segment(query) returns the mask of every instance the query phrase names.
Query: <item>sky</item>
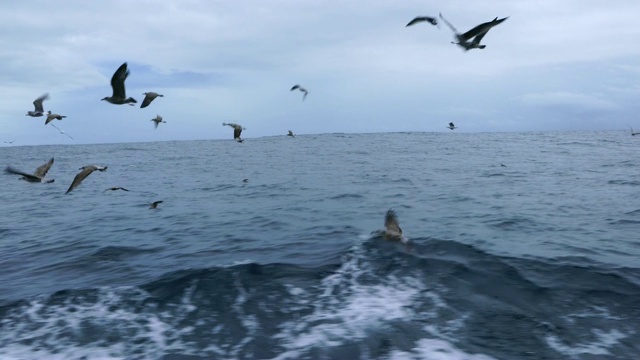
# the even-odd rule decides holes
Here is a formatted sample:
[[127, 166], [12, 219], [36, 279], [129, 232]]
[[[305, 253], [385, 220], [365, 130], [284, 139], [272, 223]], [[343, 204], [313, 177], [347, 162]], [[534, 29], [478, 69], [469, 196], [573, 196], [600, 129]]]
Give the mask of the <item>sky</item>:
[[[640, 0], [550, 0], [528, 1], [496, 0], [453, 1], [373, 0], [255, 0], [233, 1], [202, 0], [164, 1], [41, 1], [0, 1], [0, 145], [80, 144], [233, 138], [233, 129], [221, 126], [224, 121], [244, 125], [243, 138], [286, 135], [288, 129], [297, 134], [394, 132], [448, 132], [447, 123], [454, 122], [458, 132], [571, 131], [640, 128], [640, 27], [637, 23]], [[510, 17], [484, 36], [485, 49], [465, 51], [453, 43], [453, 32], [443, 23], [438, 27], [425, 23], [404, 27], [415, 16], [436, 16], [440, 13], [461, 32], [497, 17]], [[165, 95], [146, 107], [110, 104], [100, 99], [111, 95], [110, 78], [123, 62], [128, 62], [127, 94], [142, 102], [144, 92], [152, 91]], [[74, 138], [68, 138], [39, 118], [25, 116], [34, 99], [49, 92], [43, 108], [68, 117], [53, 123]], [[300, 92], [289, 90], [296, 83], [310, 91], [304, 102]], [[158, 114], [167, 122], [155, 129], [150, 120]]]

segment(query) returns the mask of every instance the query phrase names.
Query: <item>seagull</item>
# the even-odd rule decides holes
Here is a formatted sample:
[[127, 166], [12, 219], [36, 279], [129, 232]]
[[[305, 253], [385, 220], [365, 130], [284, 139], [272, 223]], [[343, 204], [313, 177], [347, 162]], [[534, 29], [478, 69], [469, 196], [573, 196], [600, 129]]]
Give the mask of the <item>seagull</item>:
[[388, 239], [402, 239], [402, 230], [399, 225], [397, 216], [394, 210], [389, 209], [385, 216], [385, 237]]
[[223, 123], [223, 126], [229, 126], [233, 128], [234, 130], [234, 140], [235, 140], [240, 143], [244, 141], [244, 140], [240, 138], [241, 132], [246, 128], [244, 128], [240, 125], [233, 123]]
[[45, 125], [48, 124], [55, 119], [60, 120], [67, 117], [68, 116], [65, 116], [57, 114], [52, 114], [51, 111], [48, 111], [47, 114], [47, 118], [45, 122]]
[[288, 130], [288, 132], [287, 136], [295, 137], [295, 136], [291, 130]]
[[640, 132], [634, 132], [632, 128], [630, 126], [630, 132], [632, 136], [639, 135], [640, 133]]
[[11, 141], [6, 141], [3, 143], [8, 144], [13, 144], [11, 143], [15, 142], [15, 140]]
[[110, 97], [105, 97], [101, 100], [105, 100], [110, 103], [118, 105], [127, 104], [133, 105], [133, 103], [137, 103], [137, 101], [131, 97], [127, 98], [125, 90], [125, 81], [129, 74], [127, 67], [127, 63], [125, 62], [116, 70], [111, 79], [111, 86], [113, 90], [113, 95]]
[[72, 183], [66, 192], [67, 193], [71, 192], [75, 187], [79, 186], [81, 182], [93, 172], [96, 170], [100, 171], [104, 171], [108, 168], [106, 166], [87, 165], [89, 166], [84, 166], [80, 168], [81, 171], [76, 175]]
[[74, 138], [65, 132], [61, 129], [56, 126], [52, 123], [50, 125], [57, 129], [60, 133], [65, 135], [72, 139], [73, 141], [74, 139]]
[[166, 121], [163, 121], [163, 120], [162, 116], [158, 115], [153, 119], [150, 120], [155, 122], [155, 127], [157, 130], [159, 123], [166, 123]]
[[154, 92], [147, 92], [142, 94], [146, 96], [145, 97], [140, 107], [140, 108], [144, 108], [148, 106], [156, 97], [161, 97], [165, 96]]
[[164, 202], [162, 201], [156, 201], [152, 203], [151, 202], [149, 209], [156, 209], [159, 204]]
[[439, 27], [438, 24], [437, 19], [433, 17], [425, 16], [418, 16], [420, 17], [416, 17], [408, 23], [405, 27], [407, 27], [413, 25], [417, 23], [424, 22], [428, 22], [433, 25]]
[[508, 17], [500, 19], [496, 17], [492, 21], [483, 23], [462, 34], [459, 33], [454, 26], [445, 19], [440, 12], [440, 17], [454, 33], [457, 42], [451, 42], [458, 45], [466, 51], [476, 48], [480, 49], [484, 49], [487, 45], [481, 45], [480, 43], [482, 39], [491, 28], [505, 21]]
[[28, 111], [26, 115], [26, 116], [37, 117], [44, 116], [43, 101], [49, 99], [49, 95], [50, 94], [46, 93], [34, 100], [33, 102], [35, 109], [34, 111]]
[[128, 189], [121, 187], [111, 187], [109, 188], [104, 190], [103, 192], [110, 191], [116, 191], [118, 190], [129, 191]]
[[19, 175], [23, 175], [21, 179], [30, 182], [51, 183], [55, 181], [54, 179], [44, 180], [46, 174], [54, 163], [54, 158], [51, 158], [48, 162], [38, 167], [33, 174], [28, 174], [10, 167], [6, 167], [5, 171], [7, 173]]
[[454, 124], [453, 122], [450, 122], [448, 126], [446, 127], [449, 128], [451, 130], [453, 130], [457, 128]]
[[290, 89], [290, 91], [293, 91], [297, 89], [305, 94], [303, 96], [303, 102], [308, 94], [308, 91], [304, 88], [297, 84]]

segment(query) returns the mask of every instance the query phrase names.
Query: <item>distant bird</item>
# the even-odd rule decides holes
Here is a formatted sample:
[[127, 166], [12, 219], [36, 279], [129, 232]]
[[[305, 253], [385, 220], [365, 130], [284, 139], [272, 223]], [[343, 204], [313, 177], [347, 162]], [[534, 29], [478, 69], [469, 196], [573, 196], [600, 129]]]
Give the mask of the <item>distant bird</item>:
[[163, 95], [153, 92], [146, 92], [142, 94], [146, 96], [145, 97], [140, 107], [140, 108], [144, 108], [148, 106], [155, 98], [159, 97], [163, 97]]
[[438, 24], [438, 22], [436, 18], [427, 16], [418, 16], [420, 17], [416, 17], [408, 23], [405, 27], [411, 26], [417, 23], [424, 22], [428, 22], [433, 25], [439, 27]]
[[500, 163], [501, 167], [507, 167], [507, 166], [501, 163], [501, 165]]
[[240, 143], [244, 141], [244, 140], [240, 138], [241, 132], [246, 128], [244, 128], [240, 125], [233, 123], [223, 123], [223, 126], [229, 126], [233, 128], [234, 130], [234, 140], [235, 140]]
[[244, 180], [243, 178], [243, 182], [246, 183], [249, 181], [246, 177]]
[[50, 125], [57, 129], [61, 134], [63, 134], [67, 136], [73, 140], [74, 138], [70, 135], [68, 134], [64, 131], [56, 126], [52, 123]]
[[155, 126], [156, 130], [158, 126], [160, 123], [166, 123], [166, 121], [163, 121], [163, 120], [162, 116], [158, 115], [154, 118], [150, 120], [154, 122], [155, 122]]
[[450, 122], [448, 126], [446, 127], [449, 128], [451, 130], [453, 130], [457, 128], [454, 124], [453, 122]]
[[397, 216], [394, 210], [389, 209], [385, 216], [385, 237], [388, 239], [402, 239], [402, 229], [400, 228]]
[[118, 190], [129, 191], [128, 189], [121, 187], [111, 187], [109, 188], [104, 190], [103, 192], [110, 191], [116, 191]]
[[152, 203], [151, 202], [149, 209], [156, 209], [159, 204], [164, 202], [162, 201], [156, 201]]
[[51, 111], [48, 111], [47, 114], [47, 118], [45, 122], [45, 125], [50, 123], [51, 121], [56, 120], [63, 120], [61, 119], [68, 117], [66, 116], [65, 116], [57, 114], [52, 114]]
[[304, 94], [303, 97], [303, 102], [308, 94], [308, 91], [304, 88], [297, 84], [290, 89], [290, 91], [298, 90], [300, 91]]
[[295, 136], [291, 130], [288, 130], [288, 132], [287, 136], [295, 137]]
[[28, 111], [26, 115], [26, 116], [37, 117], [44, 116], [43, 101], [49, 99], [49, 95], [50, 94], [46, 93], [34, 100], [33, 102], [35, 109], [34, 111]]
[[462, 34], [459, 33], [454, 26], [445, 19], [440, 12], [439, 16], [455, 34], [456, 41], [451, 42], [458, 45], [466, 51], [476, 48], [483, 49], [487, 46], [479, 44], [483, 38], [490, 29], [508, 19], [508, 17], [500, 19], [496, 18], [489, 22], [483, 23]]
[[131, 97], [127, 98], [125, 88], [125, 81], [129, 74], [127, 67], [127, 63], [125, 62], [116, 70], [111, 79], [111, 86], [113, 90], [113, 93], [111, 97], [105, 97], [101, 100], [105, 100], [110, 103], [118, 105], [127, 104], [133, 105], [133, 103], [138, 103], [135, 99]]
[[28, 174], [10, 167], [6, 167], [5, 172], [7, 173], [19, 175], [23, 175], [21, 179], [30, 182], [51, 183], [55, 181], [54, 179], [44, 181], [44, 177], [54, 163], [54, 158], [51, 158], [48, 162], [38, 167], [33, 174]]
[[630, 126], [630, 132], [632, 136], [639, 135], [640, 133], [640, 132], [634, 132], [632, 128]]
[[11, 141], [6, 141], [3, 143], [8, 144], [13, 144], [11, 143], [15, 142], [15, 140]]
[[66, 192], [67, 193], [71, 192], [75, 187], [79, 186], [82, 181], [86, 178], [93, 172], [97, 170], [100, 171], [104, 171], [108, 168], [105, 166], [87, 165], [89, 166], [84, 166], [80, 168], [81, 171], [76, 175], [72, 183]]

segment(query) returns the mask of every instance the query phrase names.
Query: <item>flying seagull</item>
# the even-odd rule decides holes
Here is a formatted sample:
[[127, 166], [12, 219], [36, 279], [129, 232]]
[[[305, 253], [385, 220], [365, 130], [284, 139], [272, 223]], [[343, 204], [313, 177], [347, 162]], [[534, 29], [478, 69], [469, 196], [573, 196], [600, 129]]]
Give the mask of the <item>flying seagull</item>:
[[640, 133], [640, 132], [634, 132], [632, 128], [630, 126], [630, 132], [632, 136], [639, 135]]
[[65, 116], [57, 114], [52, 114], [51, 111], [48, 111], [47, 114], [47, 118], [45, 122], [45, 125], [50, 123], [51, 121], [56, 120], [63, 120], [61, 119], [68, 117], [66, 116]]
[[244, 141], [244, 140], [240, 138], [241, 132], [246, 128], [244, 128], [240, 125], [233, 123], [223, 123], [223, 126], [229, 126], [233, 128], [234, 130], [234, 140], [235, 140], [240, 143]]
[[163, 95], [153, 92], [147, 92], [142, 94], [146, 96], [145, 97], [140, 107], [140, 108], [144, 108], [150, 105], [150, 104], [155, 98], [159, 97], [163, 97]]
[[61, 129], [57, 127], [57, 126], [52, 123], [50, 125], [57, 129], [60, 133], [65, 135], [72, 139], [73, 140], [74, 138]]
[[298, 90], [300, 91], [304, 94], [303, 97], [303, 102], [308, 94], [308, 91], [304, 88], [297, 84], [290, 89], [290, 91]]
[[125, 90], [125, 81], [129, 74], [127, 67], [127, 63], [125, 62], [116, 70], [111, 79], [111, 86], [113, 90], [113, 93], [111, 97], [105, 97], [101, 100], [105, 100], [110, 103], [118, 105], [127, 104], [133, 105], [133, 103], [137, 103], [137, 101], [131, 97], [127, 98]]
[[7, 173], [19, 175], [23, 175], [21, 179], [30, 182], [51, 183], [55, 181], [54, 179], [44, 180], [46, 174], [54, 163], [54, 158], [51, 158], [48, 162], [38, 167], [33, 174], [28, 174], [10, 167], [6, 167], [5, 171]]
[[295, 137], [295, 136], [291, 130], [288, 130], [288, 132], [287, 136]]
[[428, 22], [433, 25], [439, 27], [438, 24], [438, 22], [436, 18], [427, 16], [418, 16], [420, 17], [416, 17], [408, 23], [405, 27], [411, 26], [417, 23], [424, 22]]
[[166, 123], [166, 121], [163, 121], [163, 120], [162, 116], [158, 115], [154, 118], [150, 120], [154, 122], [155, 122], [155, 126], [156, 130], [159, 124], [160, 123]]
[[152, 203], [151, 202], [149, 209], [156, 209], [159, 204], [164, 202], [162, 201], [156, 201]]
[[11, 141], [6, 141], [3, 143], [8, 144], [13, 144], [11, 143], [15, 142], [15, 140]]
[[74, 188], [80, 185], [83, 180], [96, 170], [100, 171], [104, 171], [108, 168], [105, 166], [87, 165], [89, 166], [84, 166], [80, 168], [81, 171], [76, 175], [72, 183], [66, 192], [67, 193], [71, 192]]
[[103, 192], [110, 191], [116, 191], [118, 190], [129, 191], [128, 189], [121, 187], [111, 187], [109, 188], [104, 190]]
[[34, 111], [28, 111], [26, 115], [26, 116], [37, 117], [44, 116], [43, 101], [49, 99], [49, 95], [50, 94], [46, 93], [34, 100], [33, 102], [35, 109]]
[[451, 130], [453, 130], [457, 128], [454, 124], [453, 122], [450, 122], [448, 126], [446, 127], [449, 128]]
[[495, 18], [492, 21], [483, 23], [462, 34], [459, 33], [454, 26], [445, 19], [440, 12], [440, 17], [454, 33], [456, 41], [451, 42], [458, 45], [466, 51], [476, 48], [483, 49], [487, 46], [479, 44], [483, 38], [490, 29], [508, 19], [507, 17], [501, 19]]

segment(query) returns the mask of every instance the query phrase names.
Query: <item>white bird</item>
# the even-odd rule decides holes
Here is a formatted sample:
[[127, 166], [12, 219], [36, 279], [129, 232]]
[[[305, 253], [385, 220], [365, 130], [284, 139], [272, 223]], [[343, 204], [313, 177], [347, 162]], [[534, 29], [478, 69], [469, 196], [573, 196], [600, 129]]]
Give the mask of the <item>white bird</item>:
[[52, 122], [50, 125], [57, 129], [60, 133], [65, 135], [67, 136], [73, 140], [75, 139], [70, 135], [66, 133], [66, 132], [59, 128], [55, 125]]
[[290, 91], [298, 90], [300, 91], [304, 94], [303, 97], [303, 102], [308, 94], [308, 91], [304, 88], [297, 84], [290, 89]]
[[105, 100], [110, 103], [118, 105], [127, 104], [133, 105], [133, 103], [137, 103], [137, 101], [131, 97], [127, 98], [125, 88], [125, 81], [129, 74], [127, 67], [127, 63], [125, 62], [116, 70], [111, 79], [111, 85], [113, 92], [111, 97], [105, 97], [101, 100]]
[[46, 93], [44, 94], [33, 101], [34, 107], [34, 111], [28, 111], [26, 115], [26, 116], [37, 117], [44, 116], [43, 101], [49, 99], [49, 95], [50, 94]]
[[454, 26], [445, 19], [440, 12], [439, 16], [454, 33], [456, 41], [451, 42], [458, 45], [466, 51], [476, 48], [480, 49], [484, 49], [487, 45], [481, 45], [480, 42], [490, 29], [508, 19], [508, 17], [500, 19], [496, 18], [489, 22], [483, 23], [462, 34], [459, 33]]

